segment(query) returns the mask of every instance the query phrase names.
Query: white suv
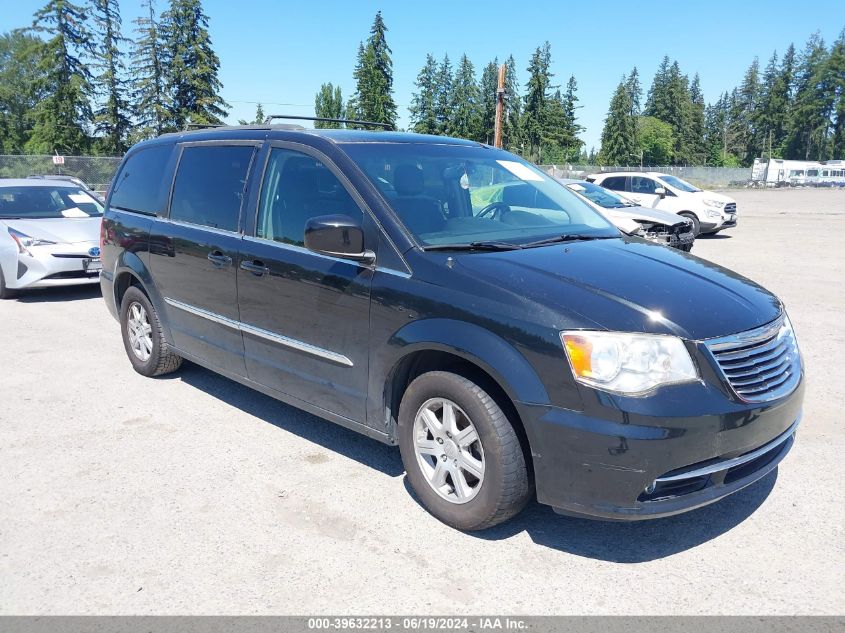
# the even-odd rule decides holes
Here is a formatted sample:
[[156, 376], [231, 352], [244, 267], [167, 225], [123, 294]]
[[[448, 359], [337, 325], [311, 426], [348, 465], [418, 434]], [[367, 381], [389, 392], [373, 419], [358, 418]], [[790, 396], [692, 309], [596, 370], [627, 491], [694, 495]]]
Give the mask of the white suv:
[[608, 189], [622, 193], [642, 206], [669, 211], [693, 220], [695, 234], [715, 233], [737, 225], [737, 208], [735, 200], [725, 195], [700, 189], [675, 176], [654, 172], [610, 172], [588, 176], [587, 180]]

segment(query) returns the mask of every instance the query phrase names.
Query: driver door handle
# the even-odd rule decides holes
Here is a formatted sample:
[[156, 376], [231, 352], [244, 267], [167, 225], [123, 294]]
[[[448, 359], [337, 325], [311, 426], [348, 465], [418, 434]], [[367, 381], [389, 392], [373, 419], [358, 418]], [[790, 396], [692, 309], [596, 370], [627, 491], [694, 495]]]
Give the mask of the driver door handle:
[[256, 260], [251, 261], [241, 261], [240, 266], [241, 269], [249, 272], [256, 276], [263, 276], [269, 274], [270, 270], [269, 267], [265, 266], [262, 261]]

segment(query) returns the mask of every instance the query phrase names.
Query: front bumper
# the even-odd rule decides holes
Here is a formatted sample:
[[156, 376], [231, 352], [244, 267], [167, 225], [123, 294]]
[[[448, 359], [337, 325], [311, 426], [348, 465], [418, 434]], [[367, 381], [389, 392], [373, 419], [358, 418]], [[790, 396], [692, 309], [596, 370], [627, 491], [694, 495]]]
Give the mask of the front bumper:
[[100, 263], [99, 255], [92, 255], [89, 251], [99, 246], [95, 241], [73, 244], [59, 244], [47, 246], [38, 246], [30, 248], [29, 253], [18, 253], [11, 271], [4, 269], [6, 284], [11, 289], [31, 289], [99, 283]]
[[[710, 504], [759, 480], [776, 467], [792, 447], [803, 400], [803, 381], [792, 393], [778, 401], [751, 405], [727, 400], [718, 388], [692, 384], [666, 388], [660, 397], [636, 399], [603, 395], [601, 405], [587, 413], [546, 406], [517, 403], [531, 445], [538, 500], [563, 514], [614, 520], [636, 520], [669, 516]], [[703, 416], [699, 411], [714, 411]]]

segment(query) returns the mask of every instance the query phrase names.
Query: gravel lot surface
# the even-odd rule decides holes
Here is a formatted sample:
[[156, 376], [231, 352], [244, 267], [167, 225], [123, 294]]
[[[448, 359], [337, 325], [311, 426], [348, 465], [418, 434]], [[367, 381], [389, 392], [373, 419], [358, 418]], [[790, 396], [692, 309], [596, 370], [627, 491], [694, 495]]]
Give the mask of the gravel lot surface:
[[845, 506], [843, 502], [845, 379], [842, 315], [845, 311], [845, 191], [801, 191], [738, 191], [740, 225], [726, 235], [698, 240], [693, 253], [736, 270], [768, 287], [785, 300], [799, 337], [809, 375], [805, 415], [795, 448], [774, 474], [718, 504], [674, 518], [634, 524], [603, 523], [563, 518], [535, 503], [514, 521], [480, 534], [464, 534], [447, 528], [428, 515], [407, 491], [398, 451], [306, 414], [193, 365], [166, 379], [148, 380], [133, 372], [121, 346], [118, 324], [108, 314], [96, 289], [34, 292], [0, 304], [0, 614], [371, 614], [375, 613], [714, 614], [843, 613]]

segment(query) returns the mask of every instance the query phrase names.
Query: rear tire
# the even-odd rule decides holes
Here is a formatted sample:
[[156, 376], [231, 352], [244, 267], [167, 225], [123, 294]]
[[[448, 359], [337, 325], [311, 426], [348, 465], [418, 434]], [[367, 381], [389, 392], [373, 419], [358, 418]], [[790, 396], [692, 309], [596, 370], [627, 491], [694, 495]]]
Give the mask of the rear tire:
[[176, 371], [181, 365], [183, 359], [174, 352], [164, 338], [161, 323], [155, 310], [148, 298], [138, 287], [130, 286], [122, 298], [120, 313], [120, 324], [125, 350], [135, 371], [147, 377], [161, 376]]
[[697, 217], [694, 213], [690, 212], [682, 212], [677, 214], [688, 219], [693, 222], [693, 233], [696, 238], [700, 235], [700, 223]]
[[17, 295], [17, 291], [6, 286], [5, 279], [2, 271], [2, 267], [0, 267], [0, 300], [13, 298]]
[[521, 511], [529, 500], [533, 490], [520, 440], [501, 408], [486, 391], [470, 380], [449, 372], [434, 371], [420, 375], [407, 388], [399, 409], [399, 445], [409, 482], [425, 508], [438, 519], [450, 526], [462, 530], [481, 530], [510, 519]]

